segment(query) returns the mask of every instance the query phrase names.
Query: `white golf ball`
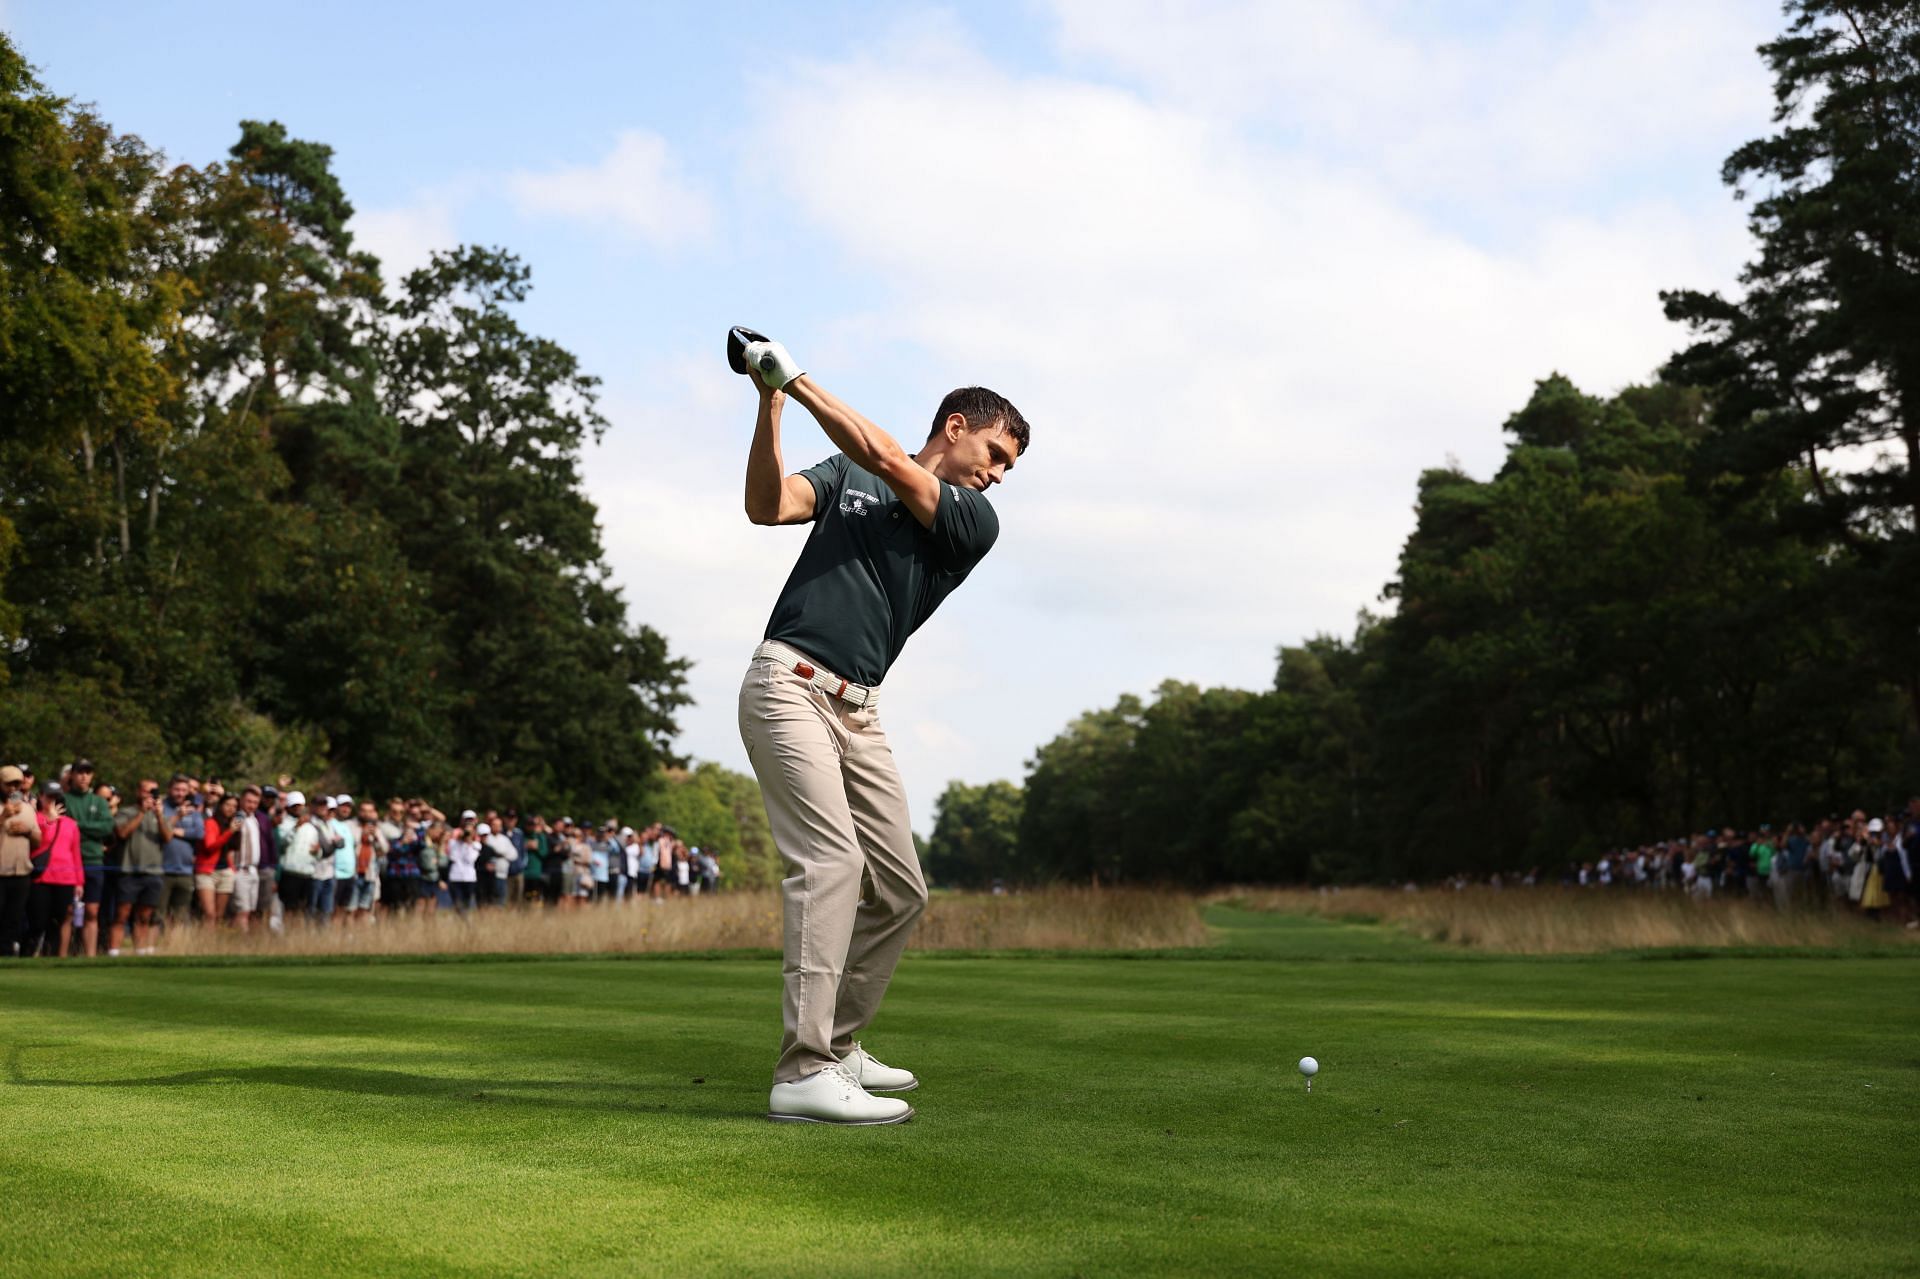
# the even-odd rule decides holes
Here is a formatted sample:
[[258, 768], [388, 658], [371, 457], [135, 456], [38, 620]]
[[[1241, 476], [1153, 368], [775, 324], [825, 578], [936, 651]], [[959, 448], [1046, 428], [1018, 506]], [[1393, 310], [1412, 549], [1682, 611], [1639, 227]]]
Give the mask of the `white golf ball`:
[[1305, 1076], [1311, 1077], [1317, 1073], [1319, 1065], [1316, 1059], [1310, 1055], [1301, 1059], [1298, 1066], [1299, 1071]]

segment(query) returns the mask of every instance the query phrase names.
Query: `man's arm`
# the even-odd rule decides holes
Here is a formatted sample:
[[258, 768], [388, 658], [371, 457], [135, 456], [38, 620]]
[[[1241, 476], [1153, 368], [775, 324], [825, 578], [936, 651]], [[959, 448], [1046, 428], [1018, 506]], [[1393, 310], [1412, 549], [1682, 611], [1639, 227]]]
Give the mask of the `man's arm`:
[[833, 443], [857, 465], [882, 479], [895, 493], [923, 527], [932, 527], [939, 502], [941, 482], [919, 463], [890, 435], [823, 389], [808, 374], [801, 374], [786, 385], [785, 391], [810, 411]]
[[779, 525], [806, 522], [813, 517], [815, 494], [811, 482], [802, 475], [784, 475], [779, 438], [779, 421], [786, 396], [782, 392], [768, 389], [756, 376], [753, 380], [760, 394], [755, 433], [748, 460], [745, 495], [746, 514], [757, 525]]

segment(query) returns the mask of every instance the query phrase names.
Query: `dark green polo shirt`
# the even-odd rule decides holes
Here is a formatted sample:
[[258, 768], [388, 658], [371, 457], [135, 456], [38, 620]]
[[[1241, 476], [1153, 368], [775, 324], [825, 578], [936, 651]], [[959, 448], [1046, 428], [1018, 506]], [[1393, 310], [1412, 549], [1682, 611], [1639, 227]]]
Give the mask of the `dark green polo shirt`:
[[764, 637], [798, 648], [839, 676], [869, 686], [879, 685], [906, 642], [990, 550], [999, 532], [997, 517], [982, 492], [943, 483], [932, 527], [925, 529], [885, 483], [839, 454], [802, 472], [815, 491], [813, 528], [770, 618]]
[[112, 838], [113, 820], [110, 808], [105, 798], [88, 790], [68, 793], [65, 800], [69, 815], [74, 819], [80, 833], [83, 866], [97, 866], [103, 863], [105, 842]]

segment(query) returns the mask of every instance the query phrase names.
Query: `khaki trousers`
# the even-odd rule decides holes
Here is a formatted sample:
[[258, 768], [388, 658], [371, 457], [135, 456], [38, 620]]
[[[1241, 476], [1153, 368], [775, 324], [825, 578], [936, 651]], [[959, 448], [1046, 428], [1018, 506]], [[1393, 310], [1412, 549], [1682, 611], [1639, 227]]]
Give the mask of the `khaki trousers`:
[[739, 697], [740, 732], [760, 784], [774, 840], [784, 862], [784, 1034], [773, 1080], [792, 1083], [841, 1059], [875, 1015], [927, 895], [910, 828], [905, 794], [873, 700], [858, 709], [815, 689], [773, 660], [757, 657], [749, 666]]

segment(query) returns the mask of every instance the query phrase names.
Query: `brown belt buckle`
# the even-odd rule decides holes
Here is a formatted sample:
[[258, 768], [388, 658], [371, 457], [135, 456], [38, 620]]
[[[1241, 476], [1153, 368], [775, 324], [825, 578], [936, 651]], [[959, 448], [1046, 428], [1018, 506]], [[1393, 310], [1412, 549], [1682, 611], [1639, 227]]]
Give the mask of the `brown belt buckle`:
[[815, 670], [809, 663], [802, 661], [796, 663], [793, 669], [801, 678], [811, 680], [815, 675]]

